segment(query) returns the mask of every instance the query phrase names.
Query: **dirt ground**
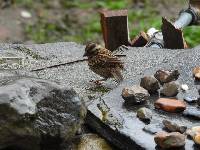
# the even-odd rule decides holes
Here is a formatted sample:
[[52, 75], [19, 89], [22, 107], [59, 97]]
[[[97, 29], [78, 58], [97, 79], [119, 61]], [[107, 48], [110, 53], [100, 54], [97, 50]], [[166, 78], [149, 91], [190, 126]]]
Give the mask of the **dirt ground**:
[[[27, 33], [28, 29], [26, 28], [31, 25], [37, 24], [38, 18], [45, 17], [44, 21], [56, 22], [59, 23], [59, 31], [65, 29], [66, 25], [68, 28], [67, 33], [73, 36], [74, 35], [78, 34], [84, 24], [87, 24], [88, 19], [90, 18], [92, 13], [97, 13], [97, 10], [92, 8], [84, 11], [80, 9], [75, 7], [69, 8], [65, 8], [60, 4], [58, 0], [53, 0], [48, 3], [48, 9], [46, 6], [47, 4], [43, 4], [40, 2], [35, 1], [33, 6], [25, 6], [13, 3], [3, 4], [3, 1], [12, 1], [10, 0], [1, 0], [0, 3], [1, 7], [0, 12], [0, 42], [19, 43], [38, 43], [31, 37], [33, 36], [27, 34], [32, 34], [34, 32]], [[168, 0], [170, 1], [162, 0], [150, 0], [155, 10], [162, 16], [167, 16], [168, 18], [172, 18], [176, 16], [181, 9], [185, 4], [184, 0]], [[138, 0], [133, 0], [133, 9], [139, 6], [141, 10], [143, 6], [142, 1]], [[42, 25], [40, 29], [35, 32], [42, 32], [38, 35], [42, 34], [43, 30], [42, 28], [46, 27]], [[63, 17], [66, 21], [65, 24], [59, 22]], [[27, 11], [29, 16], [24, 16], [23, 11]], [[71, 38], [64, 40], [67, 41], [74, 40]], [[51, 34], [59, 34], [59, 32], [53, 33]], [[96, 38], [103, 38], [98, 36], [97, 34]], [[49, 42], [44, 39], [43, 42]], [[58, 39], [54, 41], [59, 41]], [[59, 35], [57, 36], [59, 39]], [[40, 38], [41, 36], [37, 37]]]

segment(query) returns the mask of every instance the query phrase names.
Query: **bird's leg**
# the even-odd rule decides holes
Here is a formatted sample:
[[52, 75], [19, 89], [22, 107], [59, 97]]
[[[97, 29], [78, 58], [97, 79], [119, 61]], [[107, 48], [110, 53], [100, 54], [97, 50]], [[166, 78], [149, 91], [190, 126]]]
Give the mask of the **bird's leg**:
[[102, 85], [102, 81], [106, 81], [108, 79], [106, 78], [99, 80], [90, 80], [90, 82], [95, 83], [97, 85]]

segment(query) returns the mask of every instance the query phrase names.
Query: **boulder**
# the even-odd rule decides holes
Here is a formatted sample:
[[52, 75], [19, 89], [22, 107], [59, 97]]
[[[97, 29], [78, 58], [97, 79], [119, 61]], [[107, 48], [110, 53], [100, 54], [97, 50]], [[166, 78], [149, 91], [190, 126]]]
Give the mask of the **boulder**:
[[174, 81], [167, 83], [165, 83], [162, 90], [160, 91], [162, 95], [170, 97], [176, 96], [178, 94], [179, 90], [179, 84]]
[[74, 90], [64, 86], [58, 83], [37, 78], [28, 76], [22, 76], [16, 73], [1, 72], [0, 75], [0, 143], [0, 148], [13, 147], [17, 147], [20, 149], [34, 150], [43, 149], [55, 149], [59, 147], [63, 142], [72, 139], [80, 127], [86, 114], [86, 108], [84, 104], [78, 95]]
[[164, 111], [171, 112], [181, 112], [185, 110], [186, 108], [186, 103], [185, 105], [184, 101], [180, 100], [172, 99], [165, 98], [161, 98], [159, 99], [154, 103], [156, 104], [154, 104], [157, 109], [160, 109]]
[[178, 132], [167, 133], [165, 132], [160, 132], [159, 134], [158, 132], [154, 138], [155, 141], [158, 146], [164, 149], [174, 148], [183, 147], [185, 144], [186, 136], [182, 134], [181, 134]]
[[153, 76], [146, 76], [141, 79], [140, 86], [147, 90], [149, 91], [147, 92], [154, 94], [152, 93], [157, 93], [157, 92], [160, 88], [158, 80]]
[[135, 85], [136, 86], [128, 87], [124, 88], [122, 91], [122, 96], [126, 103], [133, 104], [139, 104], [143, 103], [147, 101], [150, 95], [147, 90], [139, 86]]

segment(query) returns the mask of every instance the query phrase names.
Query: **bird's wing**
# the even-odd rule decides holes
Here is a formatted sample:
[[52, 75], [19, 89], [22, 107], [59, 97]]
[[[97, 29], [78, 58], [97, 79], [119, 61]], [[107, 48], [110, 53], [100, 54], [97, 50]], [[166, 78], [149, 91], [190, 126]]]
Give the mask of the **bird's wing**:
[[100, 54], [99, 57], [99, 61], [100, 59], [99, 63], [101, 63], [102, 68], [103, 66], [113, 68], [119, 67], [119, 68], [123, 69], [123, 62], [117, 57], [112, 55], [108, 55]]
[[101, 67], [110, 68], [110, 72], [118, 83], [120, 83], [123, 79], [123, 77], [121, 73], [121, 70], [124, 68], [123, 63], [118, 57], [110, 55], [103, 55], [102, 58], [100, 54], [99, 57], [101, 61], [100, 61], [101, 63], [99, 64]]
[[123, 77], [121, 73], [121, 69], [119, 68], [114, 68], [116, 69], [111, 69], [111, 73], [117, 82], [120, 83], [122, 80], [123, 82]]

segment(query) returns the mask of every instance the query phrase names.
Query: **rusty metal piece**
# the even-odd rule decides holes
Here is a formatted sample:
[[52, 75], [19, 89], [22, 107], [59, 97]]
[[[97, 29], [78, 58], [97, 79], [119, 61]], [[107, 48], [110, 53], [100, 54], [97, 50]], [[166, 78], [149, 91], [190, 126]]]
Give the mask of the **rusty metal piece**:
[[129, 37], [128, 20], [128, 11], [126, 10], [118, 10], [112, 11], [104, 10], [100, 12], [101, 18], [101, 23], [103, 35], [104, 40], [106, 48], [112, 51], [116, 50], [119, 46], [123, 45], [128, 46], [130, 45], [129, 41]]
[[190, 5], [189, 11], [190, 9], [193, 14], [193, 25], [197, 24], [198, 26], [200, 23], [200, 1], [198, 0], [191, 0], [189, 1]]
[[[183, 28], [190, 25], [199, 25], [200, 23], [200, 0], [190, 0], [189, 3], [189, 8], [181, 11], [179, 17], [173, 24], [169, 21], [167, 19], [163, 18], [162, 33], [161, 35], [160, 32], [154, 34], [154, 35], [147, 44], [146, 47], [163, 48], [178, 49], [188, 48], [188, 46], [186, 42], [183, 37], [183, 34], [181, 30]], [[164, 46], [162, 47], [162, 43], [164, 43]], [[163, 38], [162, 36], [163, 33]]]
[[162, 30], [163, 37], [164, 43], [164, 47], [170, 49], [182, 49], [187, 48], [187, 45], [184, 39], [183, 34], [181, 30], [176, 28], [172, 23], [165, 18], [162, 18], [162, 20], [163, 24], [161, 28]]
[[131, 46], [134, 47], [144, 47], [147, 43], [149, 39], [148, 35], [143, 31], [141, 32], [140, 33], [140, 34], [135, 37], [131, 42]]

